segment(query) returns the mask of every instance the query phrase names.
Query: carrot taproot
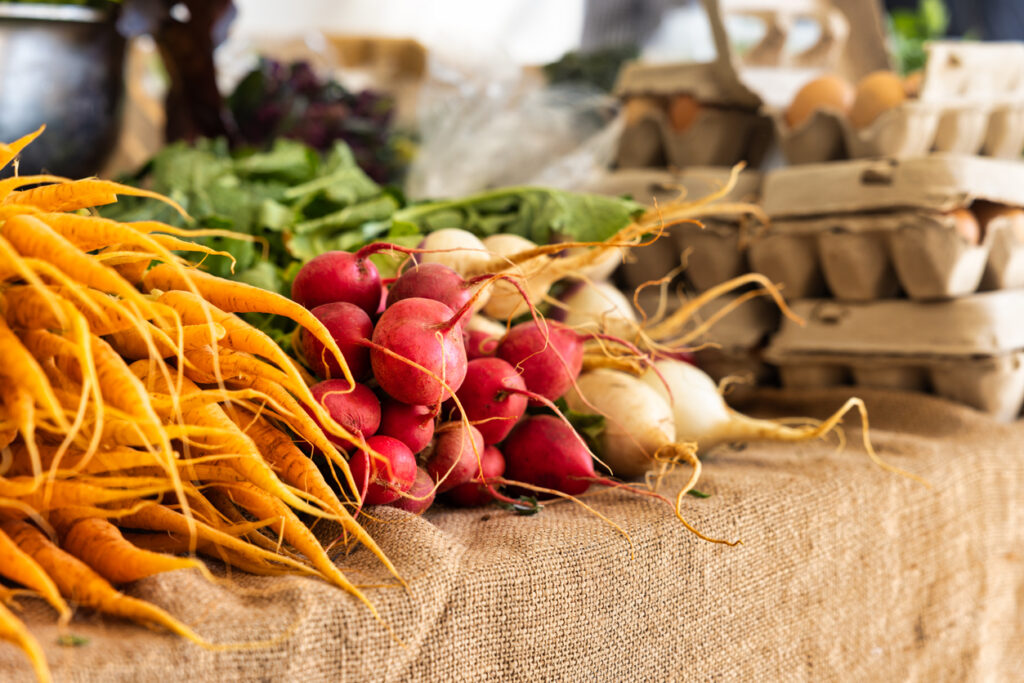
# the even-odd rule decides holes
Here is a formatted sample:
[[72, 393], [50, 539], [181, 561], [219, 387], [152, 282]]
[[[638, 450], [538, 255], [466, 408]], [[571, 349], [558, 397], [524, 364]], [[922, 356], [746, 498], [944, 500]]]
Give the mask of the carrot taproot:
[[20, 433], [22, 437], [22, 443], [32, 465], [32, 475], [36, 477], [42, 477], [42, 468], [35, 431], [36, 430], [35, 407], [32, 395], [23, 387], [12, 382], [0, 383], [0, 397], [7, 411], [9, 418], [15, 422], [17, 426], [15, 434]]
[[363, 602], [375, 617], [379, 617], [377, 610], [364, 594], [346, 578], [330, 559], [323, 547], [306, 525], [280, 500], [250, 483], [238, 483], [234, 484], [218, 484], [214, 487], [223, 491], [236, 503], [258, 519], [275, 519], [270, 528], [281, 534], [285, 540], [300, 552], [330, 581]]
[[58, 613], [62, 622], [66, 623], [71, 617], [71, 611], [53, 581], [34, 559], [22, 550], [7, 534], [0, 530], [0, 576], [15, 582], [34, 591], [53, 607]]
[[174, 487], [164, 483], [141, 484], [134, 488], [114, 488], [96, 485], [79, 480], [57, 481], [46, 482], [45, 487], [41, 486], [42, 482], [31, 478], [9, 478], [0, 480], [0, 496], [16, 500], [39, 512], [44, 512], [58, 507], [75, 506], [90, 506], [141, 499], [148, 496], [170, 492]]
[[45, 125], [41, 125], [38, 129], [21, 137], [12, 143], [0, 144], [0, 169], [4, 168], [12, 160], [29, 144], [37, 138], [45, 129]]
[[93, 517], [86, 517], [76, 520], [62, 535], [62, 548], [85, 563], [105, 579], [114, 584], [130, 583], [160, 573], [182, 569], [198, 569], [205, 572], [205, 565], [193, 558], [180, 558], [139, 549], [124, 539], [117, 527], [104, 519]]
[[182, 290], [173, 290], [162, 293], [156, 300], [174, 309], [181, 317], [182, 322], [187, 325], [205, 324], [210, 319], [224, 328], [226, 333], [225, 345], [233, 350], [260, 356], [272, 362], [281, 370], [288, 374], [299, 384], [312, 383], [312, 378], [293, 360], [265, 333], [250, 325], [234, 314], [218, 310], [199, 296], [191, 292]]
[[221, 310], [232, 313], [257, 312], [279, 315], [290, 319], [306, 329], [321, 342], [338, 363], [346, 380], [354, 385], [354, 379], [334, 338], [319, 320], [306, 309], [283, 296], [244, 283], [224, 280], [200, 271], [191, 271], [187, 277], [168, 264], [160, 264], [146, 272], [142, 284], [148, 291], [191, 290], [193, 286], [197, 294]]
[[[168, 358], [195, 349], [214, 344], [225, 337], [226, 331], [222, 326], [216, 323], [212, 325], [184, 325], [178, 332], [180, 338], [173, 340], [169, 339], [165, 331], [149, 323], [145, 323], [156, 344], [156, 351], [160, 358]], [[123, 357], [130, 360], [147, 359], [153, 355], [145, 337], [136, 329], [128, 329], [111, 334], [108, 339], [110, 344]]]
[[[207, 646], [207, 642], [187, 626], [159, 607], [120, 593], [103, 578], [84, 563], [52, 543], [35, 527], [23, 521], [4, 521], [0, 526], [23, 550], [35, 559], [52, 578], [62, 594], [73, 602], [108, 614], [136, 621], [155, 624], [200, 645]], [[118, 558], [109, 558], [114, 562]]]
[[0, 638], [9, 641], [21, 649], [29, 659], [39, 683], [50, 683], [52, 677], [46, 661], [45, 654], [38, 642], [23, 623], [4, 605], [0, 603]]
[[[218, 560], [224, 564], [255, 575], [285, 575], [294, 571], [285, 567], [273, 564], [265, 559], [255, 559], [241, 555], [238, 551], [222, 547], [210, 542], [200, 541], [197, 545], [196, 551], [213, 559]], [[123, 532], [124, 538], [137, 547], [154, 552], [172, 554], [189, 554], [189, 538], [169, 533], [157, 533]]]
[[15, 203], [31, 205], [47, 211], [73, 211], [117, 202], [117, 195], [131, 196], [155, 199], [172, 207], [184, 218], [189, 218], [188, 214], [178, 203], [167, 197], [158, 193], [106, 180], [86, 178], [39, 186], [31, 189], [12, 192], [6, 196], [6, 203]]
[[39, 363], [4, 321], [0, 318], [0, 381], [4, 381], [11, 386], [16, 386], [29, 393], [36, 404], [44, 410], [46, 416], [65, 429], [71, 426], [64, 416], [63, 409]]
[[148, 301], [129, 283], [112, 270], [102, 265], [89, 255], [84, 253], [42, 221], [34, 216], [19, 215], [10, 218], [0, 226], [0, 231], [10, 244], [24, 257], [33, 257], [51, 264], [76, 279], [82, 284], [115, 294], [138, 305], [142, 311], [148, 310]]
[[295, 572], [306, 575], [321, 576], [320, 572], [299, 561], [261, 549], [230, 534], [198, 520], [194, 520], [195, 534], [191, 533], [185, 516], [171, 509], [154, 503], [122, 518], [119, 524], [124, 528], [171, 533], [188, 540], [193, 539], [232, 551], [255, 561], [267, 561], [285, 566]]

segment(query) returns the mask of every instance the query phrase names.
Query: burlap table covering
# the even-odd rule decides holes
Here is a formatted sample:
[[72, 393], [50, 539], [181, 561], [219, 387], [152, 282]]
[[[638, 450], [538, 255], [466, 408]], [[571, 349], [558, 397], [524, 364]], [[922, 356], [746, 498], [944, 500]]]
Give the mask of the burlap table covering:
[[[236, 577], [240, 589], [211, 585], [187, 570], [136, 583], [129, 592], [164, 606], [214, 642], [235, 642], [281, 637], [267, 648], [210, 652], [172, 636], [92, 615], [77, 616], [71, 632], [89, 639], [82, 647], [59, 647], [52, 614], [26, 600], [28, 622], [45, 647], [57, 681], [288, 680], [304, 681], [527, 680], [1021, 680], [1024, 669], [1024, 424], [1002, 426], [968, 409], [923, 396], [867, 392], [875, 442], [886, 459], [931, 479], [933, 490], [873, 467], [852, 437], [844, 453], [825, 443], [722, 449], [707, 458], [702, 488], [714, 496], [685, 501], [687, 518], [707, 533], [745, 541], [735, 549], [703, 542], [688, 534], [662, 504], [620, 493], [605, 493], [590, 501], [629, 533], [633, 547], [613, 528], [571, 504], [553, 504], [536, 517], [515, 517], [501, 510], [434, 511], [425, 521], [388, 509], [371, 529], [409, 582], [410, 592], [390, 587], [366, 589], [400, 643], [349, 596], [315, 579]], [[835, 392], [760, 395], [759, 410], [777, 415], [824, 415], [845, 397]], [[31, 680], [20, 653], [0, 644], [0, 680]], [[385, 574], [361, 551], [344, 561], [361, 584], [382, 583]]]

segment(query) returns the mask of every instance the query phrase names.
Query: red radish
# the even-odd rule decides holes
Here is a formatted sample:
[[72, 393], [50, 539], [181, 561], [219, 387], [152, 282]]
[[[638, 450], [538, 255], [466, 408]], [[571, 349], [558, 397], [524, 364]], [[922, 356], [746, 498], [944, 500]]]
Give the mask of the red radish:
[[502, 445], [506, 463], [505, 479], [559, 491], [569, 495], [582, 495], [596, 480], [592, 457], [574, 430], [558, 418], [548, 415], [537, 415], [522, 420], [512, 431]]
[[387, 302], [388, 307], [400, 300], [411, 298], [425, 298], [442, 302], [454, 311], [460, 310], [472, 297], [479, 285], [470, 285], [457, 273], [447, 266], [440, 263], [423, 263], [407, 269], [390, 287]]
[[369, 315], [377, 311], [381, 296], [381, 280], [377, 267], [367, 258], [366, 248], [357, 252], [331, 251], [318, 255], [301, 267], [292, 284], [291, 298], [303, 306], [310, 309], [325, 304], [340, 301], [351, 303], [361, 308]]
[[480, 315], [473, 315], [464, 326], [464, 337], [468, 360], [472, 360], [477, 358], [494, 356], [499, 342], [506, 332], [506, 326]]
[[363, 503], [377, 505], [392, 503], [400, 498], [402, 493], [409, 491], [415, 480], [417, 469], [415, 455], [401, 442], [388, 436], [372, 436], [366, 440], [366, 445], [376, 453], [382, 456], [384, 460], [370, 456], [367, 450], [360, 450], [349, 460], [349, 466], [357, 487], [366, 486]]
[[412, 486], [409, 490], [390, 505], [418, 515], [423, 513], [433, 504], [435, 497], [435, 485], [429, 474], [421, 468], [417, 468]]
[[495, 446], [487, 446], [481, 456], [481, 469], [479, 469], [471, 482], [458, 485], [445, 494], [445, 500], [455, 505], [463, 507], [478, 507], [486, 505], [495, 499], [489, 487], [475, 482], [484, 481], [503, 476], [505, 469], [505, 461], [501, 452]]
[[456, 486], [471, 481], [478, 472], [479, 459], [483, 454], [485, 447], [482, 435], [474, 426], [467, 426], [460, 422], [450, 422], [442, 425], [437, 430], [438, 435], [426, 459], [426, 470], [438, 484], [437, 490], [442, 493], [450, 490]]
[[[465, 314], [465, 308], [457, 313], [441, 302], [420, 298], [410, 298], [396, 302], [382, 314], [373, 332], [370, 358], [373, 372], [382, 389], [393, 398], [408, 404], [435, 405], [447, 399], [452, 393], [440, 383], [442, 379], [452, 391], [457, 391], [464, 379], [466, 371], [466, 352], [458, 320]], [[405, 358], [422, 367], [418, 368], [401, 359]]]
[[[350, 432], [365, 439], [375, 434], [379, 428], [381, 420], [381, 409], [379, 401], [370, 388], [359, 383], [350, 391], [348, 382], [340, 379], [332, 379], [318, 383], [310, 388], [313, 396], [326, 410], [333, 420]], [[354, 447], [353, 443], [325, 431], [329, 439], [342, 448]]]
[[527, 389], [523, 379], [509, 363], [499, 358], [481, 358], [469, 361], [465, 380], [457, 393], [467, 417], [481, 433], [486, 444], [498, 443], [507, 436], [518, 420], [526, 411], [528, 400], [521, 392]]
[[528, 390], [550, 400], [559, 399], [570, 387], [582, 369], [583, 351], [583, 342], [580, 335], [560, 323], [542, 320], [539, 326], [537, 321], [531, 320], [512, 327], [498, 346], [497, 356], [521, 371], [522, 377]]
[[420, 452], [429, 444], [433, 437], [435, 425], [434, 420], [435, 416], [434, 412], [430, 407], [422, 405], [409, 405], [388, 398], [382, 403], [381, 414], [381, 422], [377, 433], [393, 437], [403, 442], [414, 454]]
[[[354, 379], [360, 381], [369, 376], [369, 350], [364, 343], [372, 336], [373, 325], [367, 313], [357, 306], [346, 302], [335, 302], [318, 306], [312, 309], [311, 313], [320, 320], [337, 343]], [[317, 377], [324, 378], [337, 378], [342, 376], [340, 365], [333, 356], [325, 352], [324, 344], [304, 328], [300, 328], [299, 339], [303, 358]]]

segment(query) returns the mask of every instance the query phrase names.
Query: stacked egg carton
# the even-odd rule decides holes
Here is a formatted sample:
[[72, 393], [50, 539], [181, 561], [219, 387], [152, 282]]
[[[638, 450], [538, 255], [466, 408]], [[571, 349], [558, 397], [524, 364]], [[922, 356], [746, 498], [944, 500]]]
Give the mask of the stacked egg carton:
[[[766, 175], [762, 201], [772, 226], [751, 241], [746, 252], [750, 267], [782, 285], [804, 325], [785, 319], [765, 352], [765, 359], [777, 365], [783, 386], [804, 388], [842, 384], [933, 392], [1008, 420], [1019, 414], [1024, 397], [1024, 289], [1024, 217], [1013, 209], [1024, 204], [1024, 164], [994, 158], [937, 154], [912, 159], [855, 160], [789, 167]], [[986, 208], [979, 222], [966, 210]]]

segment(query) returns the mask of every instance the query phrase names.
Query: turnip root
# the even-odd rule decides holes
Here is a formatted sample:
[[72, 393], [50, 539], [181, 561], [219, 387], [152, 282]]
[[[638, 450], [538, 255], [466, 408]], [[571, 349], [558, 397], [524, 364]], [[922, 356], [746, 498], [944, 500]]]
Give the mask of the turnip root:
[[[491, 286], [489, 299], [483, 310], [488, 316], [500, 320], [507, 320], [527, 311], [528, 307], [521, 293], [510, 282], [495, 281]], [[543, 257], [543, 261], [536, 260], [516, 267], [505, 264], [500, 268], [513, 277], [522, 276], [521, 284], [532, 305], [540, 302], [557, 279], [546, 277], [542, 270], [549, 257]], [[492, 265], [496, 265], [501, 258], [534, 249], [537, 245], [525, 238], [511, 234], [498, 234], [487, 237], [483, 243], [493, 257]]]
[[585, 332], [601, 332], [626, 339], [635, 338], [640, 327], [638, 317], [632, 304], [627, 297], [612, 284], [601, 282], [588, 283], [584, 282], [573, 288], [562, 298], [563, 322], [570, 327]]
[[477, 274], [479, 266], [491, 261], [491, 255], [481, 240], [470, 232], [455, 228], [446, 228], [429, 233], [420, 244], [420, 248], [426, 253], [418, 253], [417, 260], [421, 263], [440, 263], [450, 268], [463, 277]]
[[654, 389], [629, 374], [608, 369], [599, 369], [582, 374], [578, 379], [576, 385], [565, 397], [571, 410], [600, 414], [605, 417], [606, 425], [599, 438], [598, 455], [616, 476], [626, 479], [642, 476], [664, 462], [670, 462], [686, 445], [676, 445], [676, 430], [671, 407]]
[[[723, 443], [765, 440], [770, 441], [796, 442], [822, 438], [836, 429], [847, 412], [856, 408], [860, 413], [863, 425], [863, 443], [868, 456], [880, 467], [927, 484], [923, 479], [886, 463], [877, 455], [870, 442], [867, 413], [861, 398], [851, 398], [837, 411], [820, 423], [795, 427], [783, 425], [773, 421], [751, 418], [732, 409], [726, 404], [713, 380], [699, 368], [686, 362], [669, 359], [660, 359], [654, 363], [654, 368], [643, 375], [640, 379], [671, 404], [678, 438], [694, 442], [702, 452]], [[671, 389], [671, 395], [665, 385]]]

